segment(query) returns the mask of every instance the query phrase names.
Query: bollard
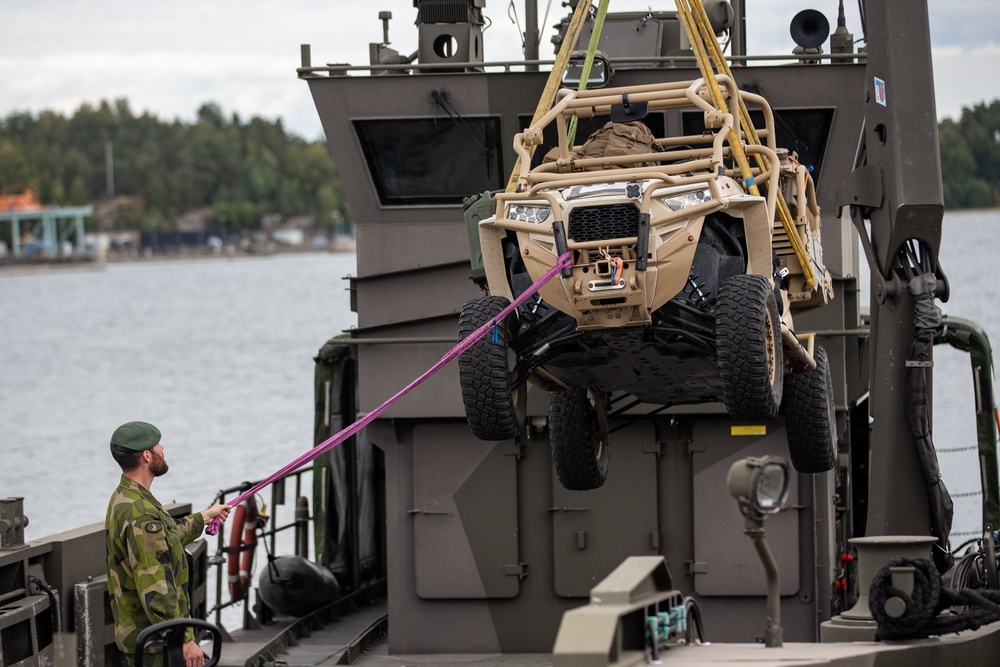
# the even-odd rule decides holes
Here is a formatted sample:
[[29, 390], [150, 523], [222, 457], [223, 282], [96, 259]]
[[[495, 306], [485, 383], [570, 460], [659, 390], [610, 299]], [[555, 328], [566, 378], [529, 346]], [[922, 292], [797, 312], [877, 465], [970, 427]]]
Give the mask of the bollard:
[[24, 546], [24, 529], [28, 524], [28, 518], [23, 515], [23, 497], [9, 497], [0, 499], [0, 549], [11, 549]]
[[304, 558], [308, 558], [309, 526], [308, 528], [309, 514], [308, 499], [304, 496], [299, 496], [297, 500], [295, 512], [295, 554]]

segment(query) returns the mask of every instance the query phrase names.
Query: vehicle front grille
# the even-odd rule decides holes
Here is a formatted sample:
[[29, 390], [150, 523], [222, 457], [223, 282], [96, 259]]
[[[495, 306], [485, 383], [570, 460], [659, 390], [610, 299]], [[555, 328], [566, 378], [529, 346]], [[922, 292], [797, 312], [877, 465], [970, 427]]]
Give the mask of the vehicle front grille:
[[639, 224], [639, 209], [635, 205], [628, 203], [601, 206], [585, 207], [577, 207], [570, 211], [568, 237], [575, 242], [584, 242], [637, 236]]

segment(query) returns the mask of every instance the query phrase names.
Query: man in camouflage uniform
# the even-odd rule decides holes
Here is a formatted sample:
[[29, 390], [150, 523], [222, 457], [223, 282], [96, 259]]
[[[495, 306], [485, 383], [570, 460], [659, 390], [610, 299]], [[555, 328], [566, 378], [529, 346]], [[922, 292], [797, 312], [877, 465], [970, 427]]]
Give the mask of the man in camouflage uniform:
[[[106, 520], [108, 583], [117, 645], [125, 657], [128, 667], [134, 667], [135, 642], [142, 630], [161, 621], [190, 617], [189, 601], [183, 586], [190, 580], [184, 546], [199, 537], [206, 523], [219, 515], [223, 521], [228, 517], [230, 506], [221, 504], [176, 520], [168, 515], [150, 491], [152, 480], [168, 471], [158, 428], [145, 422], [127, 422], [114, 431], [111, 441], [111, 454], [123, 470], [119, 485], [110, 498]], [[195, 640], [193, 627], [186, 630], [183, 651], [186, 667], [202, 667], [205, 656]], [[162, 667], [162, 655], [155, 655], [146, 661], [147, 665]]]

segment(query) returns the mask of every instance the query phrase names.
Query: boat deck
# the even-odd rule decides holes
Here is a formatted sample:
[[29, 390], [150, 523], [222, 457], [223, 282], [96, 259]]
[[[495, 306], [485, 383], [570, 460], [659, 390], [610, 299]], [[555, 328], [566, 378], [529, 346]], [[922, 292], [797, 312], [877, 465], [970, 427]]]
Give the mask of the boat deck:
[[233, 641], [223, 643], [219, 667], [262, 667], [279, 663], [288, 667], [314, 667], [320, 665], [350, 664], [351, 660], [365, 650], [369, 643], [385, 638], [387, 613], [385, 600], [360, 608], [342, 617], [335, 614], [317, 614], [304, 618], [279, 617], [258, 629], [238, 630], [231, 633]]
[[[241, 630], [231, 633], [234, 641], [224, 643], [220, 667], [309, 667], [352, 664], [364, 667], [408, 667], [436, 665], [482, 667], [517, 665], [525, 667], [547, 667], [553, 664], [552, 654], [393, 654], [389, 652], [387, 636], [387, 608], [383, 600], [343, 616], [321, 621], [317, 615], [302, 619], [280, 618], [258, 630]], [[911, 667], [915, 665], [974, 664], [974, 656], [985, 650], [992, 655], [1000, 654], [1000, 626], [1000, 622], [975, 630], [921, 641], [904, 643], [884, 642], [826, 643], [787, 643], [777, 649], [754, 643], [710, 643], [671, 647], [660, 654], [662, 664], [678, 667], [738, 665], [742, 667], [803, 667], [829, 665], [840, 667]], [[607, 665], [649, 664], [640, 653], [623, 653], [616, 662]], [[594, 665], [593, 655], [585, 658], [563, 659], [563, 664]]]

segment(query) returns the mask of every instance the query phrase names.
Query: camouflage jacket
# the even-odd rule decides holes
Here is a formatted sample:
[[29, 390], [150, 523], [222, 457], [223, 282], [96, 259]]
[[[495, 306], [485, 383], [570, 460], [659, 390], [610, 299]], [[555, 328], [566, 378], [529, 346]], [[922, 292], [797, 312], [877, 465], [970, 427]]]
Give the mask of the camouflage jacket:
[[[114, 618], [116, 643], [132, 665], [136, 641], [142, 630], [158, 622], [190, 616], [189, 601], [184, 588], [190, 578], [184, 546], [199, 537], [204, 527], [203, 516], [198, 512], [176, 520], [166, 513], [151, 492], [122, 474], [119, 486], [111, 496], [106, 518], [108, 585], [112, 613]], [[185, 640], [194, 639], [194, 629], [188, 629]]]

